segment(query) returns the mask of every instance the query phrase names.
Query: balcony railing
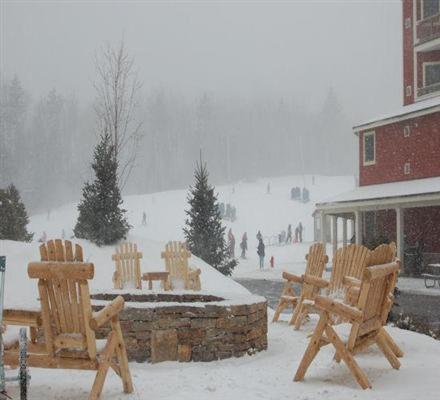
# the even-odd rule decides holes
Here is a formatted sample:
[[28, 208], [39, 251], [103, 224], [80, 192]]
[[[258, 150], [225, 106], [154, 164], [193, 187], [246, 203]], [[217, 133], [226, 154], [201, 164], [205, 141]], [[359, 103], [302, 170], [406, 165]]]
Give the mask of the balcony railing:
[[416, 31], [417, 43], [418, 44], [424, 43], [440, 37], [440, 14], [437, 14], [422, 20], [417, 23]]
[[428, 86], [423, 87], [418, 89], [417, 92], [418, 97], [419, 97], [436, 92], [440, 92], [440, 83], [436, 83]]

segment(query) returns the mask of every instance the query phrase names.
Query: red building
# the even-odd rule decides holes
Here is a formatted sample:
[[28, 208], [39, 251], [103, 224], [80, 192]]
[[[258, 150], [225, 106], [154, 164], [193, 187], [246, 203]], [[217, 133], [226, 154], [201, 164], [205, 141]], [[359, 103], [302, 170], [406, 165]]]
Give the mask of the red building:
[[400, 258], [405, 261], [405, 251], [415, 245], [423, 249], [428, 263], [432, 258], [440, 260], [440, 0], [402, 0], [403, 56], [403, 107], [399, 110], [357, 125], [353, 129], [359, 140], [359, 187], [352, 192], [337, 197], [325, 203], [316, 204], [321, 214], [320, 220], [324, 225], [330, 215], [332, 222], [332, 238], [334, 250], [338, 245], [338, 220], [342, 220], [342, 246], [348, 242], [347, 220], [351, 221], [351, 232], [357, 243], [376, 243], [384, 239], [396, 241]]

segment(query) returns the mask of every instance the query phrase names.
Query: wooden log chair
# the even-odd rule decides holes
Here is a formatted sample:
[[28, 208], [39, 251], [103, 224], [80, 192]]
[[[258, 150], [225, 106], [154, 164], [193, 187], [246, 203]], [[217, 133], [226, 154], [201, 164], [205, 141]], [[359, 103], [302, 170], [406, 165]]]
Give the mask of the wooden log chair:
[[143, 256], [142, 253], [137, 251], [137, 245], [132, 243], [123, 243], [115, 249], [116, 253], [112, 255], [112, 260], [115, 261], [115, 271], [113, 275], [113, 280], [114, 288], [117, 289], [131, 288], [142, 289], [142, 278], [141, 273], [140, 260]]
[[201, 273], [200, 269], [194, 269], [189, 266], [189, 259], [191, 256], [191, 252], [187, 250], [185, 243], [176, 241], [171, 241], [166, 244], [165, 249], [161, 254], [161, 256], [165, 261], [166, 272], [169, 272], [169, 278], [171, 289], [176, 289], [176, 281], [180, 281], [183, 282], [184, 289], [191, 290], [201, 290], [200, 273]]
[[[351, 244], [336, 251], [333, 257], [333, 262], [330, 280], [326, 280], [320, 277], [308, 275], [303, 276], [304, 283], [314, 287], [316, 291], [322, 290], [326, 295], [345, 298], [347, 287], [345, 277], [355, 278], [357, 283], [362, 276], [364, 270], [369, 264], [370, 255], [371, 251], [367, 248], [361, 245]], [[299, 329], [303, 319], [307, 317], [309, 313], [320, 313], [313, 302], [307, 302], [299, 314], [295, 322], [295, 329]], [[339, 322], [336, 317], [333, 322]]]
[[[364, 389], [372, 387], [366, 375], [353, 357], [359, 348], [364, 348], [366, 343], [376, 343], [393, 368], [399, 369], [400, 362], [388, 344], [383, 330], [383, 320], [389, 312], [388, 298], [396, 275], [400, 267], [398, 260], [391, 263], [366, 267], [363, 273], [358, 301], [356, 306], [351, 306], [330, 297], [316, 296], [315, 305], [320, 309], [320, 318], [297, 370], [293, 380], [300, 381], [304, 379], [305, 373], [321, 347], [331, 343], [335, 347], [336, 353], [346, 364], [358, 383]], [[348, 341], [344, 342], [332, 324], [331, 317], [332, 313], [350, 322], [351, 326]]]
[[[393, 261], [399, 261], [399, 267], [401, 262], [396, 257], [396, 246], [394, 242], [389, 243], [391, 244], [382, 244], [377, 247], [371, 252], [369, 264], [372, 265], [377, 265], [389, 263]], [[354, 305], [358, 300], [360, 292], [361, 281], [353, 278], [345, 277], [343, 282], [348, 286], [347, 299], [347, 303]], [[394, 279], [390, 288], [390, 292], [387, 300], [388, 308], [388, 312], [384, 313], [384, 318], [382, 322], [382, 326], [386, 326], [389, 313], [390, 313], [394, 302], [394, 293], [397, 283], [398, 275], [400, 271], [397, 271], [394, 275]], [[384, 328], [383, 333], [384, 338], [396, 357], [403, 357], [404, 353], [385, 329]], [[369, 347], [367, 342], [364, 347], [358, 347], [356, 351], [360, 351], [364, 348]], [[337, 361], [341, 360], [337, 357], [335, 357]]]
[[81, 246], [77, 244], [73, 246], [71, 241], [67, 240], [56, 239], [54, 240], [50, 240], [45, 243], [41, 244], [39, 248], [40, 252], [41, 261], [56, 261], [65, 262], [63, 261], [72, 262], [83, 262], [83, 251]]
[[[36, 262], [28, 264], [28, 274], [31, 279], [38, 279], [38, 287], [41, 306], [41, 322], [44, 334], [44, 343], [30, 347], [28, 354], [28, 365], [32, 367], [89, 370], [97, 371], [89, 397], [90, 400], [99, 399], [101, 394], [108, 369], [112, 368], [121, 379], [125, 393], [133, 393], [133, 388], [126, 351], [119, 320], [119, 312], [124, 308], [124, 300], [120, 295], [101, 310], [97, 312], [92, 312], [88, 282], [94, 275], [94, 267], [92, 263], [47, 261], [49, 262]], [[111, 329], [104, 346], [100, 348], [97, 344], [95, 336], [95, 330], [108, 323]], [[18, 358], [17, 349], [5, 351], [4, 361], [8, 365], [16, 366]]]
[[[279, 301], [278, 305], [273, 318], [273, 322], [278, 321], [280, 315], [285, 308], [289, 306], [293, 307], [293, 314], [289, 324], [294, 324], [297, 330], [304, 318], [303, 314], [306, 313], [307, 304], [313, 304], [313, 301], [319, 290], [316, 286], [308, 284], [304, 282], [304, 275], [312, 276], [321, 278], [326, 264], [328, 261], [328, 257], [325, 253], [325, 247], [323, 243], [316, 243], [309, 247], [309, 251], [306, 257], [306, 267], [305, 274], [301, 277], [287, 272], [283, 272], [284, 286]], [[293, 286], [294, 283], [300, 284], [300, 293], [296, 293]]]

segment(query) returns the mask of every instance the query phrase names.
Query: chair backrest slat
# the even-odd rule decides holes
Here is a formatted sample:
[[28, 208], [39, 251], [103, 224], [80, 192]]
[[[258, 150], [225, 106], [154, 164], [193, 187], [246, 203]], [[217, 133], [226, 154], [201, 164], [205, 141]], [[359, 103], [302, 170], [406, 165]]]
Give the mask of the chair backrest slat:
[[[92, 313], [88, 284], [87, 280], [93, 278], [94, 270], [93, 264], [76, 262], [63, 262], [56, 261], [50, 262], [29, 263], [28, 272], [30, 278], [40, 280], [38, 284], [41, 304], [44, 333], [47, 349], [51, 355], [55, 351], [64, 349], [80, 351], [87, 350], [90, 358], [96, 357], [96, 344], [94, 331], [90, 328], [88, 323]], [[66, 337], [77, 339], [78, 345], [62, 345]], [[87, 344], [85, 348], [83, 343]]]
[[338, 249], [333, 257], [333, 263], [331, 277], [330, 279], [329, 292], [336, 292], [343, 289], [343, 280], [344, 276], [350, 276], [358, 279], [362, 279], [363, 272], [369, 264], [370, 255], [371, 251], [367, 248], [361, 245], [352, 244], [345, 247]]
[[[325, 253], [325, 247], [323, 243], [316, 243], [310, 246], [309, 251], [306, 257], [306, 269], [305, 274], [321, 278], [322, 276], [325, 266], [328, 261], [328, 257]], [[303, 284], [302, 291], [302, 295], [307, 299], [313, 299], [313, 296], [320, 290], [314, 286], [304, 283]]]
[[171, 241], [166, 244], [164, 253], [163, 251], [161, 255], [165, 262], [166, 271], [170, 273], [170, 280], [182, 280], [186, 284], [188, 280], [189, 268], [189, 264], [188, 260], [191, 256], [191, 253], [187, 249], [185, 244], [181, 242], [175, 241]]
[[63, 242], [60, 238], [55, 240], [50, 240], [40, 245], [40, 255], [41, 261], [51, 261], [70, 262], [74, 261], [79, 262], [83, 262], [83, 253], [82, 248], [79, 244], [75, 244], [75, 253], [73, 253], [72, 243], [68, 239]]
[[121, 289], [125, 287], [133, 287], [139, 289], [142, 287], [140, 266], [140, 260], [142, 257], [142, 253], [137, 251], [137, 245], [132, 243], [123, 243], [115, 249], [115, 254], [111, 257], [115, 262], [116, 272], [119, 280], [115, 284], [115, 288]]
[[382, 319], [384, 311], [388, 312], [388, 299], [391, 288], [394, 284], [395, 276], [399, 271], [400, 265], [400, 261], [395, 261], [386, 264], [367, 267], [363, 276], [360, 290], [360, 294], [357, 307], [363, 312], [363, 319], [358, 328], [362, 334], [366, 334], [382, 326]]

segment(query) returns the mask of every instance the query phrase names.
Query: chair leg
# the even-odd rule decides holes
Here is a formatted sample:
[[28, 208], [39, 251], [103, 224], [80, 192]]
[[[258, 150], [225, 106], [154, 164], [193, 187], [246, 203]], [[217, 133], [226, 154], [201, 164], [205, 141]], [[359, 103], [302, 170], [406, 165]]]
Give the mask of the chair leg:
[[382, 334], [384, 339], [391, 350], [392, 350], [396, 357], [403, 357], [404, 353], [389, 334], [383, 327], [381, 330], [381, 334]]
[[355, 360], [353, 356], [346, 348], [344, 344], [337, 334], [331, 326], [327, 324], [325, 328], [326, 333], [328, 338], [334, 346], [337, 352], [344, 361], [352, 373], [359, 385], [364, 389], [371, 388], [371, 385], [366, 375], [359, 366]]
[[89, 400], [97, 400], [100, 398], [103, 387], [108, 370], [111, 364], [112, 358], [115, 352], [115, 349], [117, 345], [117, 337], [114, 332], [111, 332], [109, 336], [105, 347], [100, 360], [98, 370], [96, 374], [93, 386], [89, 396]]
[[132, 380], [128, 364], [128, 359], [125, 344], [122, 333], [118, 316], [113, 317], [111, 322], [112, 330], [115, 334], [117, 338], [117, 342], [116, 353], [118, 361], [122, 379], [123, 385], [123, 389], [125, 393], [133, 393], [133, 387]]
[[398, 359], [395, 354], [390, 347], [389, 347], [385, 338], [380, 331], [376, 337], [376, 343], [382, 352], [389, 362], [391, 366], [395, 369], [399, 369], [400, 367], [400, 363]]
[[[301, 296], [298, 300], [295, 307], [293, 314], [289, 323], [289, 325], [295, 325], [299, 315], [302, 314], [303, 302], [303, 297]], [[297, 329], [296, 327], [295, 329]]]
[[295, 374], [294, 381], [302, 381], [308, 368], [313, 360], [316, 356], [320, 349], [320, 340], [328, 321], [328, 313], [322, 312], [320, 319], [316, 327], [312, 337]]
[[287, 305], [288, 303], [285, 301], [281, 299], [280, 299], [276, 310], [273, 318], [272, 322], [277, 322], [279, 318], [280, 315]]
[[294, 321], [294, 328], [295, 330], [299, 330], [304, 320], [307, 315], [308, 311], [308, 305], [305, 305], [302, 301], [301, 303], [301, 307], [300, 307], [298, 312]]

